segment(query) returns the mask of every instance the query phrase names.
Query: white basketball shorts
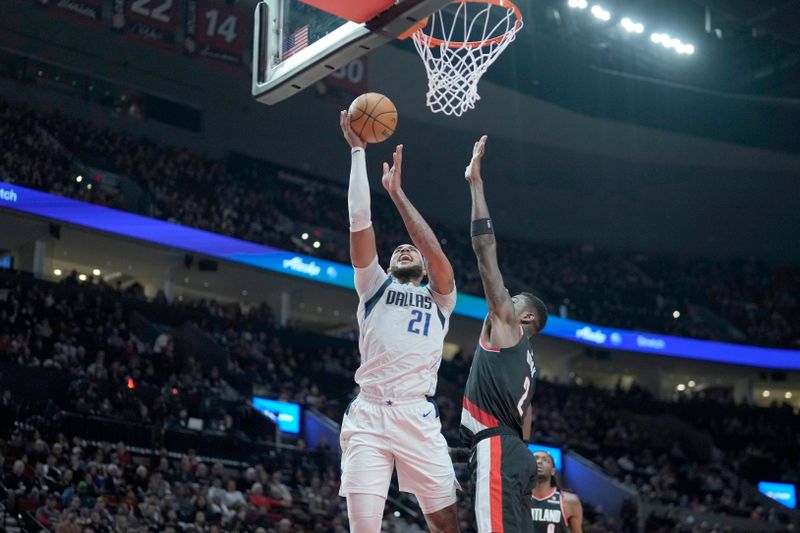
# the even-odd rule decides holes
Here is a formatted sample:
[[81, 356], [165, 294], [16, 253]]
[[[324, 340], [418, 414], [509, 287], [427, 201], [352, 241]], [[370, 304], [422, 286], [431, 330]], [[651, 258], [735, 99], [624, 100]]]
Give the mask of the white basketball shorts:
[[375, 401], [359, 396], [349, 406], [344, 416], [340, 435], [342, 479], [339, 496], [345, 496], [349, 493], [372, 494], [387, 497], [393, 469], [396, 465], [400, 491], [411, 493], [420, 498], [444, 498], [452, 495], [454, 503], [457, 483], [447, 444], [441, 432], [441, 425], [436, 405], [432, 401], [424, 399], [389, 401]]

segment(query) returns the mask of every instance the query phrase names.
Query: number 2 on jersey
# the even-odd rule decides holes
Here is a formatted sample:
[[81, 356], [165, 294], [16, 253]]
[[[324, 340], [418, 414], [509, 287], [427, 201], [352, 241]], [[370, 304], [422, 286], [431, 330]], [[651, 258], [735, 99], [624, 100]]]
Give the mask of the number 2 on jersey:
[[526, 398], [527, 398], [530, 387], [530, 377], [526, 376], [523, 384], [524, 390], [522, 395], [517, 405], [518, 411], [520, 416], [524, 416], [523, 405]]
[[[407, 329], [408, 331], [419, 335], [428, 336], [429, 326], [430, 326], [431, 314], [429, 313], [423, 313], [422, 311], [414, 309], [416, 310], [412, 310], [412, 315], [413, 317], [409, 323]], [[425, 321], [421, 332], [419, 326], [423, 319], [423, 314]]]

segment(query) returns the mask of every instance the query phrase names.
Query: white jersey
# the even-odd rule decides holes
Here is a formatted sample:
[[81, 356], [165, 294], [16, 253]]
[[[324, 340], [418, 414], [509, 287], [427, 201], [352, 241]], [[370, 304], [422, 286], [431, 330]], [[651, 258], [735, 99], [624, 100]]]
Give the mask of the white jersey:
[[449, 327], [449, 320], [456, 303], [456, 288], [446, 295], [438, 294], [428, 286], [415, 286], [411, 283], [401, 284], [382, 270], [376, 257], [368, 267], [355, 269], [355, 283], [359, 298], [357, 316], [359, 328], [359, 346], [361, 357], [361, 364], [355, 375], [355, 379], [365, 396], [380, 400], [392, 400], [433, 396], [436, 389], [438, 371], [441, 361], [444, 339]]

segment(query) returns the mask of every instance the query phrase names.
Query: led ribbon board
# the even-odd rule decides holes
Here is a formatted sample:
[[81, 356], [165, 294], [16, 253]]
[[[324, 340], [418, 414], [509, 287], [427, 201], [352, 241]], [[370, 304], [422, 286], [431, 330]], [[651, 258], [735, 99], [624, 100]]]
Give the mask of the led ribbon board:
[[[182, 250], [190, 251], [262, 269], [350, 289], [354, 289], [353, 270], [351, 266], [249, 242], [126, 212], [73, 200], [0, 181], [0, 208], [5, 208]], [[601, 348], [767, 368], [800, 370], [800, 350], [773, 349], [609, 328], [551, 316], [543, 333], [546, 335]], [[455, 313], [482, 321], [488, 310], [485, 300], [471, 295], [459, 294]]]
[[782, 504], [787, 507], [792, 509], [796, 508], [796, 490], [795, 486], [791, 484], [761, 481], [758, 485], [758, 490], [770, 498]]
[[300, 434], [300, 422], [301, 408], [299, 404], [280, 401], [259, 397], [252, 397], [252, 403], [254, 408], [275, 422], [283, 433]]

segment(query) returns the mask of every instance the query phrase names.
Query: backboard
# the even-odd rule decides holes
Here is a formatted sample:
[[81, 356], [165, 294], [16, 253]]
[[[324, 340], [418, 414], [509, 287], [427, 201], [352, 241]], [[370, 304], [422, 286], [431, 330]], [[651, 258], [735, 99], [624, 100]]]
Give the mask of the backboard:
[[273, 104], [282, 101], [318, 81], [357, 58], [401, 35], [421, 20], [450, 3], [451, 0], [262, 0], [256, 5], [253, 50], [252, 95], [262, 103]]

